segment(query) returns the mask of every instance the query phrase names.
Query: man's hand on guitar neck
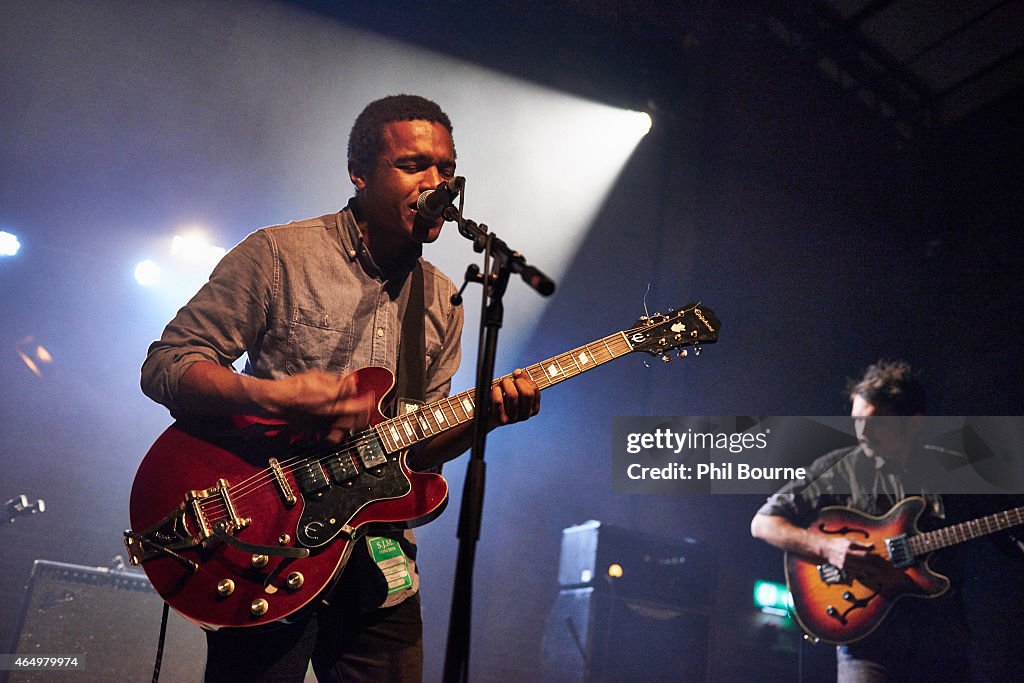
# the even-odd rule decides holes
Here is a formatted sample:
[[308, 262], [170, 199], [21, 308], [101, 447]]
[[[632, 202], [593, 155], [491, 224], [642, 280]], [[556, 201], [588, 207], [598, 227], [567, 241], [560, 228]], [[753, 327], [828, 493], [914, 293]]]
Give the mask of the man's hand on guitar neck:
[[756, 514], [751, 523], [751, 535], [779, 548], [824, 560], [840, 569], [844, 567], [851, 558], [864, 558], [873, 552], [873, 546], [858, 544], [846, 536], [828, 535], [795, 525], [782, 516]]
[[540, 408], [540, 390], [535, 383], [523, 369], [516, 369], [511, 375], [507, 375], [499, 379], [492, 388], [490, 415], [490, 425], [492, 429], [496, 427], [526, 420], [538, 413]]
[[[510, 375], [502, 377], [492, 386], [489, 429], [524, 421], [537, 414], [540, 409], [540, 389], [524, 370], [518, 369]], [[425, 448], [415, 451], [410, 457], [410, 467], [421, 470], [436, 467], [456, 457], [470, 449], [473, 435], [473, 422], [467, 422], [436, 437], [426, 444]]]

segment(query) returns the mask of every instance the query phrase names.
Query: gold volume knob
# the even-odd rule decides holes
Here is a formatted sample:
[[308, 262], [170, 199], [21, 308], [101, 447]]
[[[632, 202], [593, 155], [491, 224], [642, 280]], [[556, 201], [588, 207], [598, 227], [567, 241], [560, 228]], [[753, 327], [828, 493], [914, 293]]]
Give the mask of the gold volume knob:
[[258, 569], [265, 567], [269, 561], [269, 556], [257, 554], [252, 556], [251, 561], [251, 567]]
[[289, 590], [297, 590], [304, 584], [304, 578], [302, 574], [298, 572], [291, 572], [286, 579], [286, 585]]
[[229, 579], [223, 579], [217, 583], [217, 594], [224, 597], [231, 595], [235, 588], [235, 584], [233, 580]]
[[251, 615], [254, 617], [259, 617], [264, 615], [269, 610], [269, 603], [263, 597], [252, 601], [250, 609]]

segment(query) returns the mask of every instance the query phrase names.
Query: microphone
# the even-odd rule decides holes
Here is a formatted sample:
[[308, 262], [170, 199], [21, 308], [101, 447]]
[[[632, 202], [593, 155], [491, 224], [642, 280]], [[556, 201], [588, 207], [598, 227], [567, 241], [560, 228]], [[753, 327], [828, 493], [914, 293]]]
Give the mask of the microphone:
[[448, 206], [452, 205], [453, 200], [457, 197], [464, 182], [463, 177], [457, 177], [449, 181], [443, 181], [433, 190], [427, 190], [420, 194], [416, 203], [416, 209], [418, 214], [427, 221], [434, 221], [441, 217]]

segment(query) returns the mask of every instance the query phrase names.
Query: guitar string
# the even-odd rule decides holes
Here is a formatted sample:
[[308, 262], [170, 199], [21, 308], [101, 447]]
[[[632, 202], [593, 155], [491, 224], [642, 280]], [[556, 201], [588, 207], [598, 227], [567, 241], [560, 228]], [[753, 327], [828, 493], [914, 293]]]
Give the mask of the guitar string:
[[[631, 350], [631, 346], [616, 334], [565, 353], [547, 361], [557, 363], [561, 377], [558, 382], [586, 371], [580, 368], [573, 355], [578, 351], [586, 350], [596, 362], [594, 367], [609, 361]], [[312, 454], [308, 453], [279, 463], [285, 472], [293, 474], [299, 469], [313, 463], [319, 464], [335, 456], [349, 456], [358, 455], [358, 446], [371, 442], [375, 438], [381, 438], [374, 428], [364, 431], [356, 441], [346, 444], [347, 448], [339, 450], [332, 446], [327, 453], [311, 460]], [[272, 469], [266, 468], [237, 485], [229, 488], [228, 492], [235, 495], [231, 502], [235, 503], [276, 480]], [[227, 504], [219, 498], [201, 500], [199, 504], [209, 521], [219, 521], [220, 517], [213, 517], [221, 513], [227, 514]], [[589, 347], [601, 343], [608, 347], [608, 338], [612, 338], [617, 350], [621, 352], [617, 355], [609, 349], [608, 357], [598, 361]], [[438, 401], [437, 403], [447, 402], [458, 424], [462, 423], [451, 404], [461, 396], [468, 399], [475, 399], [475, 390], [472, 389], [459, 395]], [[539, 383], [541, 389], [551, 386], [556, 382], [545, 373]], [[570, 366], [568, 374], [562, 367], [565, 360], [571, 360], [577, 369], [575, 373]], [[377, 427], [398, 421], [402, 418], [393, 418]], [[495, 380], [492, 386], [499, 384], [504, 377]], [[540, 369], [541, 363], [526, 370]], [[464, 409], [466, 420], [470, 419], [470, 413]], [[290, 466], [299, 462], [294, 468]]]
[[[649, 326], [638, 326], [611, 335], [564, 353], [549, 360], [529, 367], [527, 371], [542, 370], [542, 366], [550, 363], [556, 365], [561, 376], [557, 381], [543, 371], [540, 376], [541, 380], [534, 379], [541, 390], [627, 353], [634, 349], [623, 336], [647, 329]], [[371, 443], [376, 439], [385, 440], [377, 432], [377, 428], [397, 423], [409, 416], [401, 416], [386, 421], [362, 432], [355, 439], [345, 444], [345, 448], [338, 450], [334, 444], [330, 446], [327, 453], [317, 456], [307, 453], [278, 463], [284, 472], [293, 475], [299, 469], [313, 463], [319, 464], [335, 456], [358, 456], [358, 447]], [[237, 502], [276, 480], [273, 469], [265, 468], [236, 485], [228, 487], [228, 493], [233, 495], [232, 503]], [[200, 500], [199, 505], [205, 515], [209, 515], [210, 521], [219, 521], [213, 515], [227, 512], [227, 504], [220, 498]], [[434, 405], [449, 403], [449, 408], [456, 419], [456, 426], [463, 423], [452, 406], [453, 399], [463, 398], [475, 401], [475, 388], [454, 396], [439, 400]], [[584, 369], [580, 367], [575, 354], [586, 350], [595, 361], [595, 365]], [[598, 361], [591, 347], [603, 343], [609, 356]], [[563, 360], [570, 360], [577, 371], [567, 373], [563, 367]], [[663, 325], [669, 320], [680, 316], [694, 309], [686, 309], [658, 324]], [[510, 374], [495, 380], [491, 386], [496, 386]], [[470, 413], [463, 407], [463, 411], [466, 415], [466, 421], [470, 420]], [[450, 426], [437, 432], [446, 431]]]
[[[638, 327], [615, 334], [565, 353], [529, 368], [527, 372], [534, 369], [540, 370], [543, 363], [556, 363], [562, 377], [556, 381], [545, 373], [541, 375], [542, 381], [537, 384], [542, 389], [586, 371], [580, 368], [574, 356], [575, 352], [587, 350], [595, 361], [595, 367], [629, 352], [632, 348], [620, 335], [646, 328]], [[279, 463], [283, 471], [293, 475], [299, 469], [314, 463], [319, 464], [335, 456], [358, 456], [358, 446], [370, 443], [376, 438], [381, 438], [376, 428], [400, 421], [402, 417], [394, 418], [362, 432], [357, 439], [346, 444], [346, 448], [338, 450], [332, 445], [326, 453], [311, 461], [312, 454], [307, 453]], [[272, 468], [266, 468], [236, 485], [228, 487], [228, 493], [233, 495], [232, 504], [276, 481]], [[227, 504], [219, 498], [201, 500], [199, 504], [204, 514], [212, 523], [223, 518], [213, 516], [228, 513]], [[458, 395], [440, 400], [434, 404], [447, 403], [457, 421], [456, 426], [462, 422], [451, 405], [460, 396], [471, 400], [475, 399], [475, 388]], [[589, 347], [603, 343], [608, 349], [608, 357], [598, 361]], [[571, 360], [577, 371], [566, 373], [562, 366], [565, 359]], [[493, 381], [492, 386], [497, 386], [509, 374]], [[618, 353], [613, 353], [608, 343], [610, 338]], [[470, 418], [470, 413], [463, 408], [467, 422]]]
[[[391, 419], [369, 430], [364, 430], [358, 438], [345, 445], [354, 445], [357, 449], [349, 448], [338, 451], [332, 447], [324, 454], [307, 453], [279, 463], [286, 472], [293, 473], [298, 469], [306, 466], [312, 462], [320, 463], [336, 455], [358, 455], [358, 446], [371, 442], [381, 436], [376, 432], [381, 428], [386, 428], [390, 422], [393, 430], [397, 422], [400, 426], [403, 419], [408, 421], [410, 415]], [[438, 433], [469, 420], [472, 416], [471, 412], [475, 407], [475, 388], [438, 401], [433, 405], [448, 404], [448, 408], [456, 423], [443, 428], [439, 419], [433, 417], [438, 427], [429, 429]], [[556, 361], [564, 380], [583, 372], [573, 355], [578, 351], [587, 350], [598, 366], [617, 357], [609, 348], [608, 357], [598, 361], [593, 350], [585, 347], [580, 347], [546, 362]], [[230, 492], [234, 493], [238, 500], [254, 489], [273, 482], [275, 478], [272, 469], [267, 468], [230, 488]], [[226, 510], [226, 504], [218, 499], [206, 499], [200, 503], [205, 512], [208, 507], [222, 507]], [[544, 372], [537, 381], [541, 389], [546, 388], [557, 383]], [[531, 376], [541, 369], [541, 363], [526, 369]], [[467, 410], [460, 399], [469, 400], [474, 403]], [[460, 406], [465, 417], [461, 419], [453, 406]], [[396, 441], [400, 448], [412, 446], [404, 444], [400, 436]], [[502, 380], [511, 375], [495, 379], [492, 386], [497, 386]], [[565, 360], [571, 360], [576, 369], [575, 373]], [[588, 347], [598, 343], [603, 343], [607, 346], [606, 339], [586, 345]], [[625, 343], [620, 340], [615, 340], [620, 347]], [[564, 365], [569, 368], [568, 373], [560, 367]], [[437, 434], [428, 434], [427, 437], [421, 437], [418, 441]], [[450, 422], [445, 415], [445, 423]], [[291, 467], [294, 463], [300, 463], [295, 467]], [[443, 414], [443, 408], [438, 408]], [[425, 414], [430, 415], [429, 411]]]
[[[917, 554], [942, 548], [957, 543], [993, 533], [1024, 523], [1024, 507], [1019, 507], [965, 522], [941, 529], [917, 535], [911, 539], [912, 549]], [[1005, 518], [1001, 522], [1000, 517]]]

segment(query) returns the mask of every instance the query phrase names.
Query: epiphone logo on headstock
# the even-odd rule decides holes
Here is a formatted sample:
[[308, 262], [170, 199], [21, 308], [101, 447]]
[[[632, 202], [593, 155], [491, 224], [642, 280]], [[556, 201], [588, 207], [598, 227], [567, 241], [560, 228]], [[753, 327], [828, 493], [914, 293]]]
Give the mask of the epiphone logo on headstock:
[[695, 314], [701, 322], [703, 322], [710, 331], [715, 332], [714, 328], [710, 324], [704, 316], [699, 308], [695, 308], [694, 311]]

